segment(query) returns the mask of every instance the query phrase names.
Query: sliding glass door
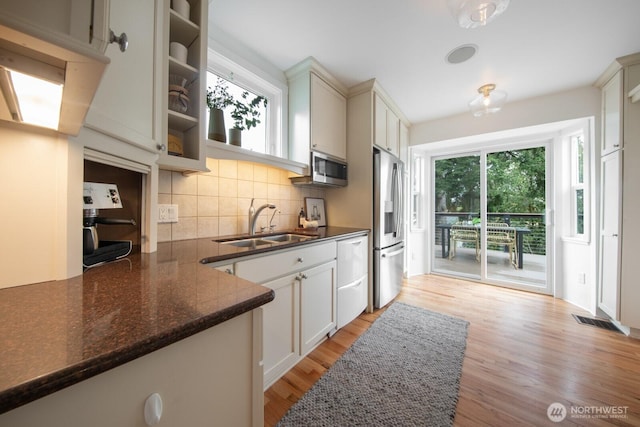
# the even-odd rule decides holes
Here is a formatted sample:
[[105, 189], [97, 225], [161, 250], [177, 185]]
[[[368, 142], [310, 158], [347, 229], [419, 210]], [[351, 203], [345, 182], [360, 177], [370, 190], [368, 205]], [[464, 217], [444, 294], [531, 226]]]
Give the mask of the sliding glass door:
[[551, 293], [547, 278], [547, 229], [545, 212], [548, 208], [548, 183], [547, 174], [548, 155], [545, 143], [529, 147], [517, 147], [495, 151], [488, 150], [455, 156], [440, 157], [433, 160], [434, 180], [434, 237], [432, 241], [432, 263], [434, 271], [537, 292]]
[[434, 165], [435, 177], [434, 181], [435, 191], [435, 229], [433, 245], [434, 265], [443, 271], [470, 278], [477, 279], [481, 276], [481, 265], [479, 261], [480, 245], [479, 235], [475, 227], [479, 222], [481, 202], [480, 154], [469, 154], [463, 156], [444, 158], [436, 160]]

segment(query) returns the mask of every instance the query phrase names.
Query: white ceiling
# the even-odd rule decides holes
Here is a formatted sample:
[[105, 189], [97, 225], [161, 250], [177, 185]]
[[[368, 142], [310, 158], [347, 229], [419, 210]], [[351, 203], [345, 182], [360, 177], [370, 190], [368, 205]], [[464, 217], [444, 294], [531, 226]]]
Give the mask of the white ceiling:
[[[313, 56], [347, 87], [375, 77], [412, 123], [453, 115], [467, 111], [467, 104], [477, 93], [477, 88], [486, 83], [494, 83], [508, 94], [507, 102], [533, 97], [592, 84], [615, 58], [640, 51], [640, 0], [512, 0], [506, 12], [485, 27], [466, 30], [458, 27], [444, 0], [209, 0], [210, 24], [256, 52], [280, 70], [286, 70], [308, 56]], [[475, 43], [480, 49], [472, 59], [462, 64], [452, 65], [445, 62], [446, 55], [458, 45]]]

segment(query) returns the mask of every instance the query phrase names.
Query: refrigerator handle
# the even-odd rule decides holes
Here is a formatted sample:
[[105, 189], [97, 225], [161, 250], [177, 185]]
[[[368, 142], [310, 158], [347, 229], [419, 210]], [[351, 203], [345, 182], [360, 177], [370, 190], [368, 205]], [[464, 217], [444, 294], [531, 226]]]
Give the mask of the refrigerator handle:
[[400, 163], [398, 166], [398, 176], [397, 180], [398, 202], [398, 221], [397, 228], [398, 236], [402, 239], [404, 239], [404, 207], [403, 196], [404, 198], [403, 189], [403, 171]]
[[393, 252], [380, 254], [382, 258], [386, 258], [388, 257], [390, 258], [401, 254], [404, 250], [404, 246], [398, 250], [397, 250]]
[[402, 192], [401, 175], [398, 163], [394, 163], [393, 167], [392, 178], [392, 188], [393, 210], [394, 231], [396, 237], [402, 237]]

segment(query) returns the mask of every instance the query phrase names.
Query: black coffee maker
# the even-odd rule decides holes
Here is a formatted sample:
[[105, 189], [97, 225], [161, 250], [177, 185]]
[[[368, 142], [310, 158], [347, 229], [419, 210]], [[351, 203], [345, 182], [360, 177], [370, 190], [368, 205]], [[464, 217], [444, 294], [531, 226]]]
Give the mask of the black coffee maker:
[[136, 222], [132, 219], [120, 219], [100, 217], [99, 213], [100, 209], [123, 208], [116, 184], [111, 184], [85, 182], [83, 190], [83, 267], [87, 268], [125, 257], [132, 251], [132, 241], [99, 241], [97, 224], [111, 225], [118, 224], [127, 224], [135, 226]]

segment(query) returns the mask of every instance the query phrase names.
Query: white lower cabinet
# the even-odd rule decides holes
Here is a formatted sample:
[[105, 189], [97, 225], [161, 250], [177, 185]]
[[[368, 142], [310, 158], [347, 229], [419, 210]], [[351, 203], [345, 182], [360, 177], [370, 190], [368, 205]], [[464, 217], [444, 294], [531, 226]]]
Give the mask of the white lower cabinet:
[[601, 194], [602, 206], [600, 220], [600, 286], [598, 296], [598, 307], [613, 319], [620, 320], [620, 269], [618, 260], [620, 255], [620, 220], [622, 161], [622, 152], [619, 150], [602, 157], [601, 162]]
[[264, 389], [269, 387], [326, 338], [327, 334], [336, 329], [336, 285], [337, 281], [336, 264], [337, 247], [335, 240], [282, 251], [246, 260], [239, 260], [234, 263], [234, 271], [237, 276], [273, 289], [275, 293], [274, 300], [263, 306], [263, 351]]
[[300, 282], [297, 275], [290, 275], [262, 284], [274, 290], [275, 294], [274, 300], [263, 306], [263, 356], [264, 384], [272, 384], [285, 373], [299, 360], [299, 321], [299, 306], [297, 302], [299, 297]]
[[336, 325], [336, 262], [333, 261], [300, 273], [300, 277], [300, 335], [301, 339], [300, 346], [301, 357], [305, 355], [324, 339], [329, 332], [335, 329]]
[[363, 277], [347, 285], [339, 287], [337, 291], [338, 308], [337, 309], [337, 328], [339, 329], [349, 323], [361, 314], [366, 309], [367, 303], [367, 297], [368, 275], [365, 274]]
[[365, 235], [338, 241], [337, 248], [337, 329], [341, 328], [353, 320], [364, 311], [367, 305], [368, 298], [368, 236]]

